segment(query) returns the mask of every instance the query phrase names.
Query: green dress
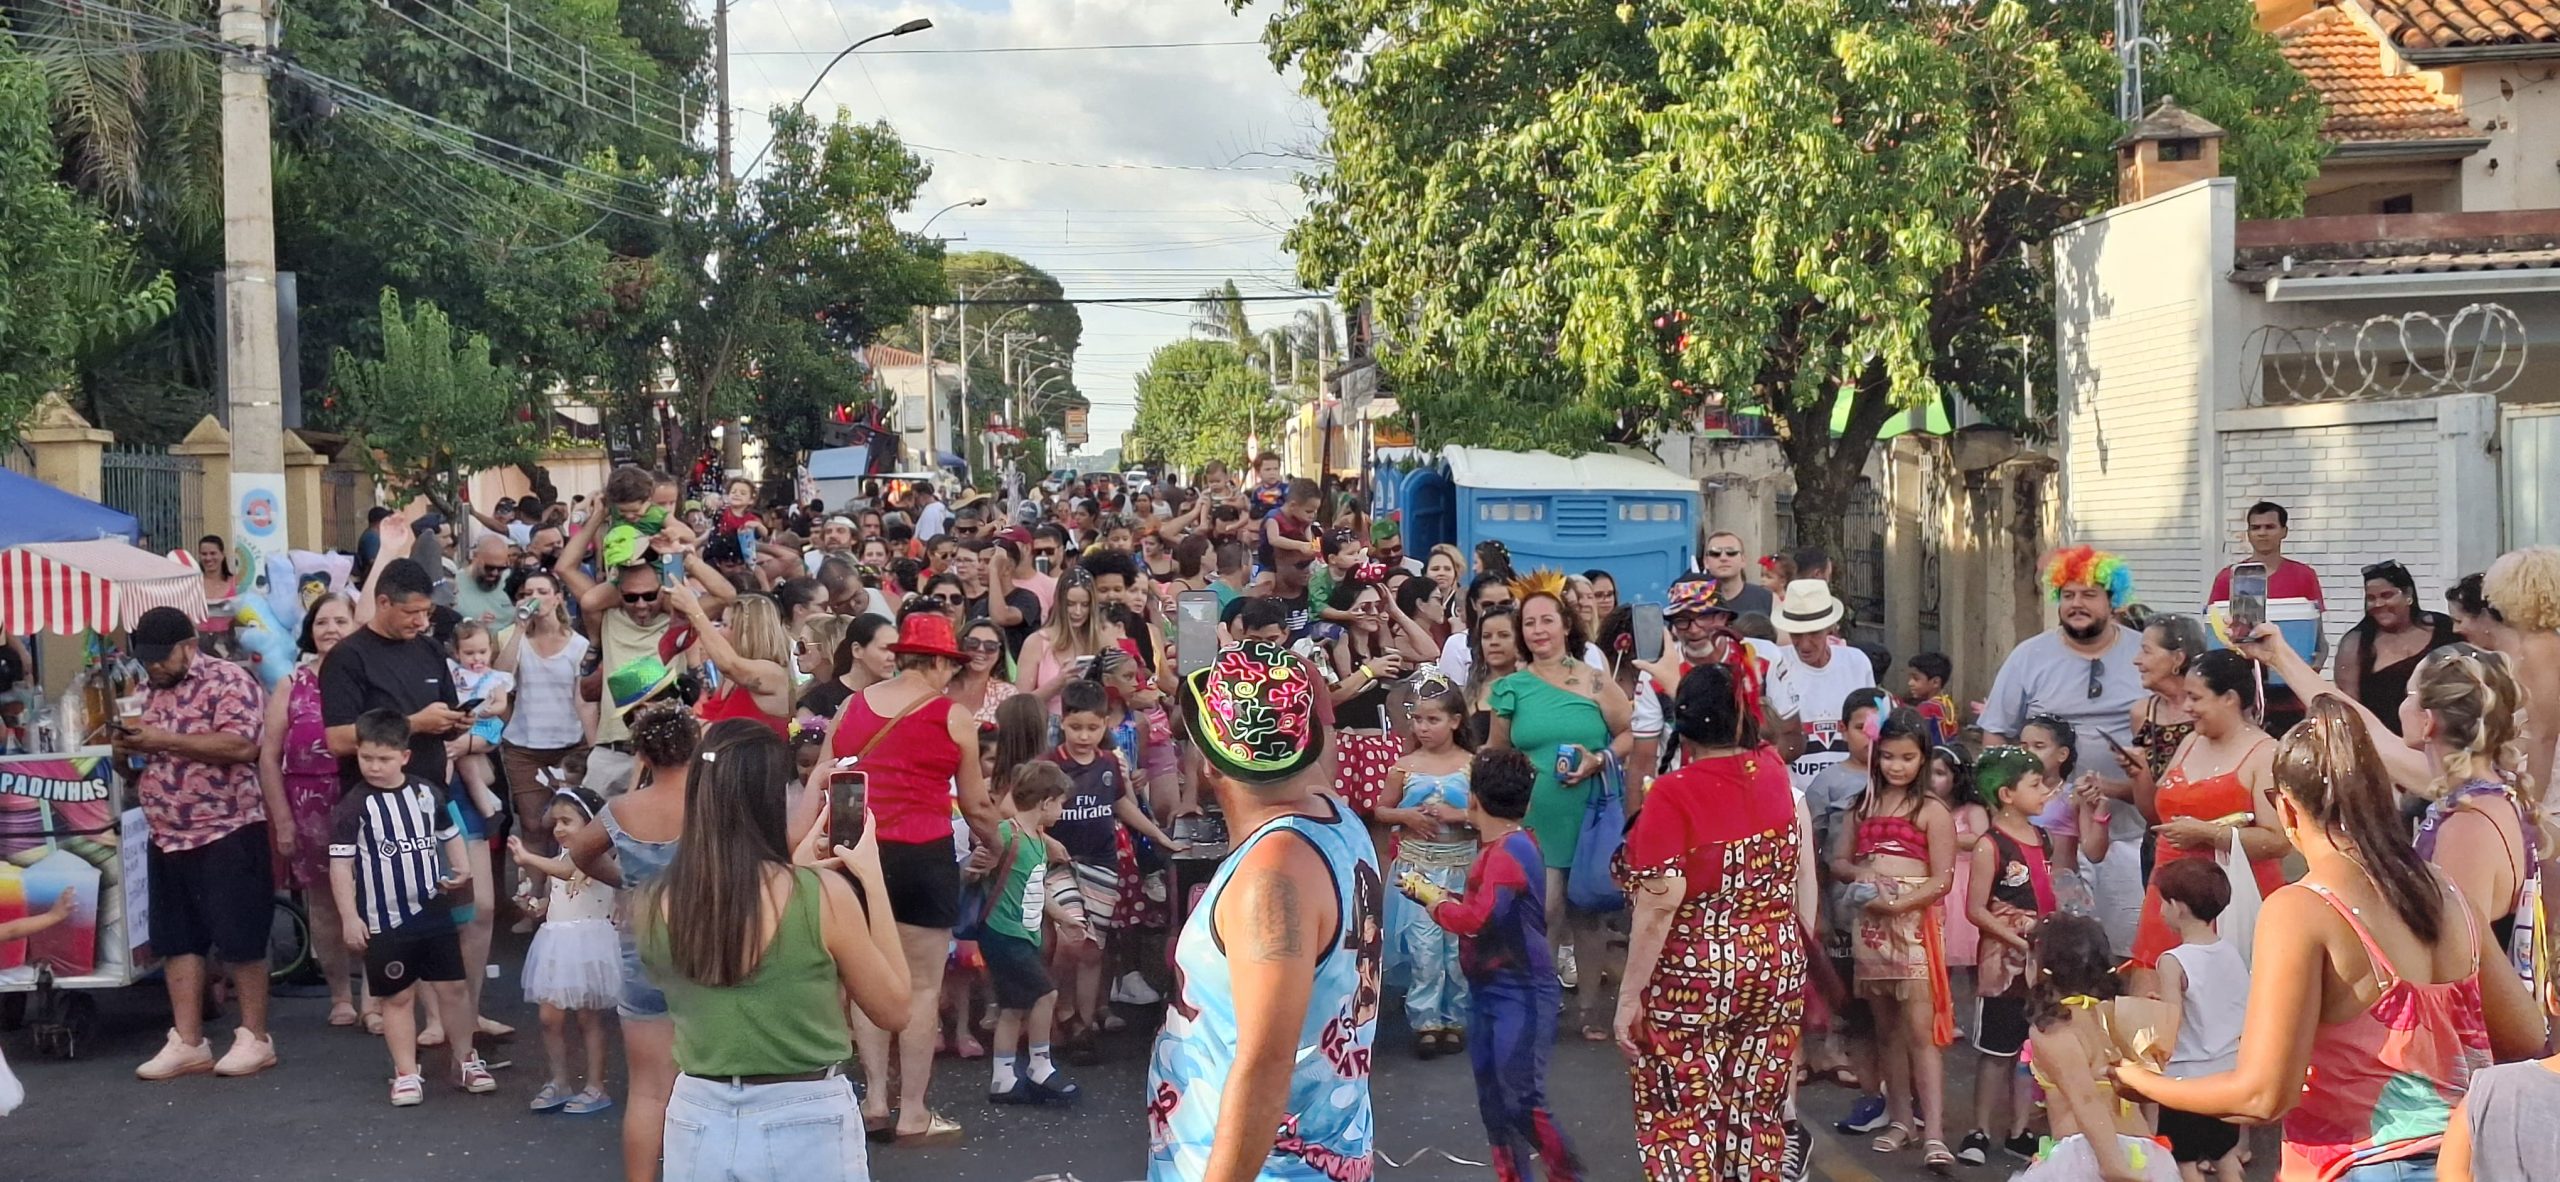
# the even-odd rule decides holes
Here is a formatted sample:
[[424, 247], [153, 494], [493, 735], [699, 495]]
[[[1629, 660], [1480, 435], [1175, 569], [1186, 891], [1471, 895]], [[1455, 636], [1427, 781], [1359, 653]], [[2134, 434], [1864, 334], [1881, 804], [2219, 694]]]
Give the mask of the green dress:
[[1489, 698], [1492, 712], [1509, 720], [1511, 745], [1528, 756], [1537, 776], [1526, 820], [1547, 868], [1564, 871], [1572, 866], [1584, 819], [1586, 785], [1564, 785], [1557, 777], [1558, 746], [1570, 743], [1595, 752], [1609, 748], [1612, 734], [1596, 700], [1552, 685], [1526, 669], [1495, 682]]

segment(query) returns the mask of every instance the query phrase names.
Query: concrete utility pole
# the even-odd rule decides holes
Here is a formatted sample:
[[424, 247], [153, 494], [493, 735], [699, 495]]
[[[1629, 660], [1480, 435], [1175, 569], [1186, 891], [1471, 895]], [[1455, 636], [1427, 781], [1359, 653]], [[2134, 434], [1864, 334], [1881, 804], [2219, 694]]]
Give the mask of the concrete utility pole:
[[932, 308], [921, 306], [918, 310], [920, 325], [920, 341], [922, 357], [922, 395], [925, 409], [923, 459], [925, 472], [934, 471], [938, 463], [936, 433], [936, 394], [933, 367]]
[[248, 547], [258, 558], [253, 570], [289, 549], [283, 475], [283, 414], [268, 85], [272, 0], [223, 0], [218, 13], [218, 35], [235, 48], [222, 59], [220, 87], [225, 269], [223, 286], [226, 365], [224, 371], [232, 452], [229, 517], [234, 547]]
[[[953, 453], [965, 459], [967, 455], [969, 376], [968, 351], [968, 293], [966, 288], [955, 286], [958, 333], [958, 400], [955, 410]], [[933, 458], [938, 472], [940, 460], [937, 455]]]
[[733, 113], [731, 107], [729, 42], [728, 35], [728, 0], [719, 0], [715, 7], [714, 28], [714, 48], [717, 162], [724, 185], [734, 185], [736, 177], [733, 167]]

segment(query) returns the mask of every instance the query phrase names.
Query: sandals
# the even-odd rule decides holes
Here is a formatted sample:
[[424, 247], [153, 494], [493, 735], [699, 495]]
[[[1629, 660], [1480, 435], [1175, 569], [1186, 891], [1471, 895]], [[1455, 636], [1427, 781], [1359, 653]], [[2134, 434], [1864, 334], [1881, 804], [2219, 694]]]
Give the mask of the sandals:
[[1894, 1123], [1887, 1126], [1885, 1130], [1872, 1140], [1871, 1149], [1878, 1153], [1893, 1153], [1909, 1147], [1915, 1140], [1915, 1130], [1907, 1124]]
[[885, 1144], [891, 1142], [895, 1136], [895, 1113], [885, 1113], [878, 1116], [865, 1116], [863, 1120], [866, 1138], [869, 1142]]
[[351, 1027], [356, 1025], [359, 1019], [357, 1009], [352, 1001], [338, 1001], [333, 1004], [327, 1019], [327, 1024], [332, 1027]]
[[1942, 1140], [1933, 1137], [1924, 1141], [1924, 1165], [1932, 1171], [1942, 1173], [1950, 1171], [1958, 1164], [1958, 1160]]
[[1804, 1072], [1801, 1077], [1803, 1082], [1824, 1081], [1854, 1092], [1863, 1092], [1861, 1078], [1846, 1065], [1836, 1065]]
[[899, 1132], [894, 1134], [894, 1143], [897, 1147], [923, 1149], [949, 1147], [961, 1144], [965, 1138], [963, 1126], [937, 1112], [928, 1110], [929, 1122], [925, 1130], [913, 1133]]

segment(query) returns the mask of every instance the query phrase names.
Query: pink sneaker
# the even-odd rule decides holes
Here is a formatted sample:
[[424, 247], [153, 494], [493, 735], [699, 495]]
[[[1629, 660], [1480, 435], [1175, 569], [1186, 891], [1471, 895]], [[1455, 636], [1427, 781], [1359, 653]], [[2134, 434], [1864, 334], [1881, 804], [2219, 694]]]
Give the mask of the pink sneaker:
[[458, 1085], [467, 1092], [475, 1094], [487, 1094], [496, 1090], [497, 1085], [484, 1059], [475, 1054], [473, 1058], [461, 1062], [458, 1071]]
[[237, 1077], [252, 1075], [276, 1065], [278, 1060], [271, 1035], [264, 1037], [254, 1036], [244, 1028], [236, 1028], [232, 1046], [213, 1068], [218, 1076]]
[[168, 1033], [162, 1049], [151, 1059], [135, 1069], [137, 1078], [147, 1081], [159, 1081], [215, 1070], [215, 1060], [207, 1040], [201, 1039], [191, 1045], [184, 1042], [173, 1027]]

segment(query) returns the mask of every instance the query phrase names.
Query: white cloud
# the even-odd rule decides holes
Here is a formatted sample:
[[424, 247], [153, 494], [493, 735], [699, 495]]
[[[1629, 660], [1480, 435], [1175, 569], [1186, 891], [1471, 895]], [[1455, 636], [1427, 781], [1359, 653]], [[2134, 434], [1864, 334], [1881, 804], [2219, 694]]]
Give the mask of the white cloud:
[[[985, 196], [986, 208], [953, 210], [934, 225], [937, 233], [968, 237], [953, 249], [1000, 249], [1057, 272], [1069, 296], [1191, 296], [1232, 275], [1250, 291], [1294, 288], [1294, 268], [1278, 237], [1303, 206], [1287, 171], [1188, 171], [1026, 164], [1285, 165], [1267, 154], [1310, 143], [1317, 116], [1255, 44], [1089, 52], [930, 54], [880, 51], [1250, 40], [1261, 33], [1262, 13], [1231, 15], [1218, 0], [973, 0], [969, 7], [924, 9], [883, 0], [743, 0], [731, 12], [733, 106], [738, 106], [737, 157], [743, 166], [766, 140], [763, 110], [796, 100], [830, 55], [853, 41], [922, 14], [936, 22], [932, 31], [876, 42], [833, 69], [811, 105], [821, 112], [838, 105], [858, 118], [887, 118], [934, 163], [934, 175], [905, 224], [914, 226], [952, 202]], [[1190, 311], [1174, 303], [1140, 308], [1087, 305], [1078, 383], [1095, 401], [1092, 423], [1096, 446], [1114, 445], [1134, 413], [1131, 381], [1152, 348], [1185, 335]], [[1274, 302], [1252, 306], [1257, 324], [1284, 321], [1296, 305]]]

